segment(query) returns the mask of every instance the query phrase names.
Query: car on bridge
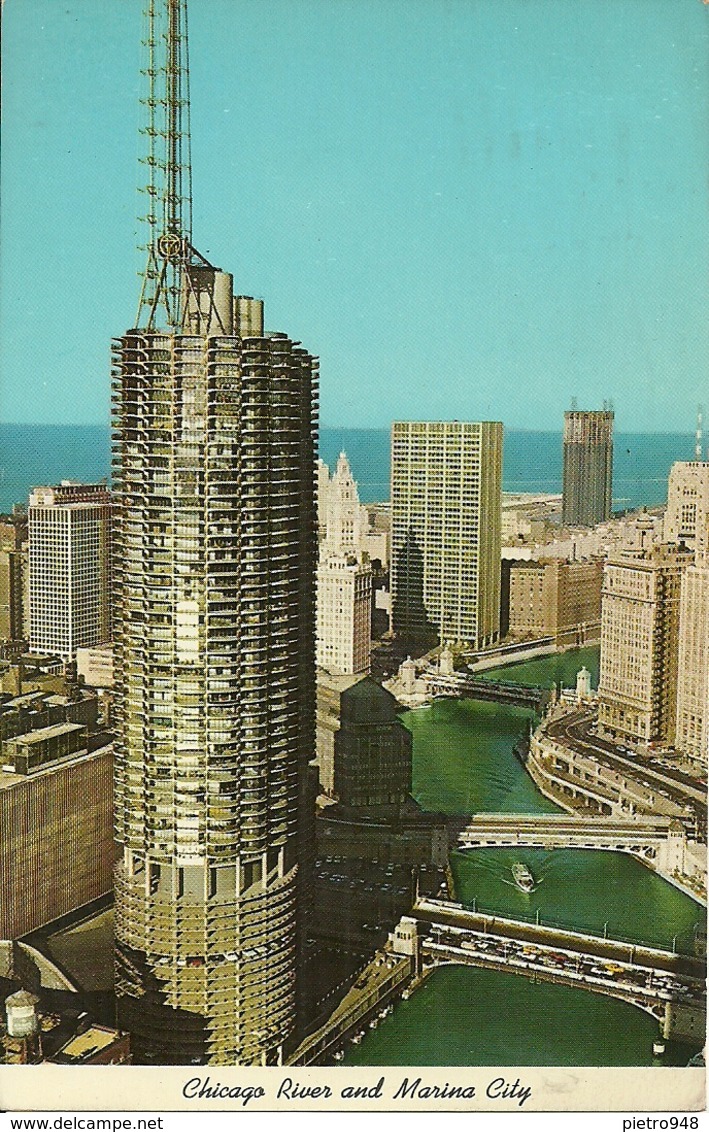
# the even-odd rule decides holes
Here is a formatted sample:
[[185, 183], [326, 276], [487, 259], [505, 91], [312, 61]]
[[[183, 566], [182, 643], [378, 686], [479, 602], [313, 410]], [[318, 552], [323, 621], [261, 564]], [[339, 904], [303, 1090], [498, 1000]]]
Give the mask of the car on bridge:
[[538, 961], [542, 964], [546, 966], [551, 966], [556, 967], [563, 965], [558, 959], [553, 957], [550, 953], [542, 953], [539, 957]]

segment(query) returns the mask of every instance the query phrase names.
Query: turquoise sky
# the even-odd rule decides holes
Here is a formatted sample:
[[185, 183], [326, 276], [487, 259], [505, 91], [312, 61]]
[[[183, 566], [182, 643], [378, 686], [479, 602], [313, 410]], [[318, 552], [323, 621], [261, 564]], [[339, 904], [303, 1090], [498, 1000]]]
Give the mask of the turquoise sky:
[[[511, 427], [556, 428], [574, 395], [583, 409], [613, 399], [619, 431], [692, 430], [698, 401], [709, 406], [707, 297], [709, 230], [706, 183], [709, 170], [708, 7], [699, 0], [190, 0], [195, 245], [234, 275], [238, 291], [266, 299], [267, 325], [301, 340], [321, 358], [323, 423], [386, 427], [392, 418], [495, 418]], [[2, 408], [5, 421], [100, 422], [108, 417], [110, 339], [134, 323], [137, 303], [138, 136], [141, 0], [6, 0], [3, 7], [2, 300]]]

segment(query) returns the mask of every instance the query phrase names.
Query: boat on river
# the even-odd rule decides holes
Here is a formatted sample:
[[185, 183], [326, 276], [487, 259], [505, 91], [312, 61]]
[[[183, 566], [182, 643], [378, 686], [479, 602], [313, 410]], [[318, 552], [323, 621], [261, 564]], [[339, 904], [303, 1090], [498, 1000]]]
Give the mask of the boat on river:
[[522, 891], [526, 893], [531, 893], [535, 887], [535, 881], [532, 874], [525, 864], [516, 861], [512, 866], [512, 876], [517, 887]]

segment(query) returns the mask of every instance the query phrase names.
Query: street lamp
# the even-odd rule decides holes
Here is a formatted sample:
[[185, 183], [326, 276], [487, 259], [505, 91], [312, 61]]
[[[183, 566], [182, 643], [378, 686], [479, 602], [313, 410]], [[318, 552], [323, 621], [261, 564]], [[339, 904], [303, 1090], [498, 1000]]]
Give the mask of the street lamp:
[[608, 934], [608, 921], [605, 921], [603, 927], [603, 938], [607, 940]]

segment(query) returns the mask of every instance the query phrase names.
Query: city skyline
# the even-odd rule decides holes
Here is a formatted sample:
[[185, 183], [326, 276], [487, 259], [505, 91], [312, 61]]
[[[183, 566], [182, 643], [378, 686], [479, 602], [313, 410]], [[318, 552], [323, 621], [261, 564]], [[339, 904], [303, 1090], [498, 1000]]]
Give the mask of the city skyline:
[[[37, 51], [23, 60], [41, 88], [50, 66], [71, 61], [77, 84], [50, 103], [70, 148], [53, 168], [55, 213], [41, 191], [32, 197], [43, 260], [3, 258], [8, 345], [24, 339], [23, 403], [60, 421], [79, 399], [89, 414], [111, 388], [111, 483], [45, 482], [1, 524], [0, 607], [11, 635], [0, 640], [1, 905], [11, 910], [0, 938], [0, 1062], [184, 1066], [180, 1096], [197, 1102], [242, 1095], [193, 1067], [280, 1067], [300, 1103], [322, 1095], [294, 1083], [303, 1066], [444, 1066], [452, 1084], [420, 1088], [421, 1098], [482, 1097], [481, 1086], [457, 1087], [451, 1070], [520, 1065], [581, 1069], [564, 1103], [572, 1110], [588, 1066], [686, 1066], [704, 1065], [706, 981], [709, 473], [698, 420], [694, 458], [661, 470], [674, 437], [627, 438], [613, 497], [610, 430], [619, 368], [637, 414], [656, 415], [655, 380], [686, 427], [702, 398], [682, 386], [701, 335], [700, 236], [692, 240], [683, 197], [707, 147], [679, 95], [680, 61], [699, 55], [666, 20], [671, 0], [614, 0], [613, 42], [596, 0], [340, 0], [99, 0], [14, 0]], [[333, 477], [318, 453], [320, 351], [329, 408], [361, 415], [369, 488], [390, 468], [389, 501], [363, 504], [343, 441]], [[517, 411], [525, 422], [593, 417], [594, 427], [527, 435], [523, 477], [503, 482], [503, 447]], [[125, 134], [133, 133], [133, 176], [145, 175], [143, 198], [126, 193]], [[583, 387], [562, 389], [538, 366], [564, 361]], [[50, 143], [12, 184], [15, 191], [59, 155]], [[661, 484], [668, 504], [650, 512], [623, 506]], [[341, 1097], [382, 1099], [385, 1075], [374, 1090], [343, 1087]], [[392, 417], [389, 456], [382, 460], [376, 426]], [[139, 107], [136, 57], [124, 49], [144, 40]], [[559, 1086], [548, 1076], [534, 1098], [538, 1108]], [[563, 492], [543, 490], [559, 458]], [[146, 227], [128, 239], [128, 203]], [[392, 1098], [415, 1097], [423, 1077], [399, 1087]], [[18, 463], [38, 474], [33, 439]], [[8, 425], [1, 436], [51, 430]], [[594, 512], [568, 514], [572, 495]], [[13, 479], [10, 444], [0, 480]]]
[[[395, 418], [503, 419], [507, 427], [555, 428], [574, 395], [590, 406], [612, 396], [619, 432], [684, 428], [702, 398], [707, 332], [702, 317], [709, 229], [705, 215], [707, 74], [702, 62], [707, 35], [706, 10], [697, 0], [616, 1], [612, 41], [598, 4], [583, 0], [572, 8], [553, 0], [532, 4], [406, 5], [397, 0], [375, 7], [367, 0], [330, 9], [317, 2], [275, 0], [270, 6], [214, 0], [193, 13], [195, 115], [209, 123], [194, 145], [197, 243], [236, 268], [238, 291], [267, 296], [274, 325], [288, 325], [322, 356], [323, 424], [387, 426]], [[6, 298], [2, 327], [6, 420], [101, 423], [108, 415], [106, 343], [113, 309], [134, 309], [139, 281], [113, 267], [136, 240], [138, 156], [126, 115], [139, 116], [136, 74], [142, 3], [103, 3], [90, 11], [81, 0], [62, 5], [18, 0], [4, 7], [5, 87], [3, 272]], [[84, 357], [77, 362], [63, 329], [88, 308], [93, 314]], [[435, 352], [418, 334], [422, 310], [438, 334]], [[535, 407], [524, 414], [518, 384], [536, 385]], [[53, 303], [34, 285], [43, 271], [52, 282]], [[86, 168], [111, 169], [111, 176], [94, 185]], [[41, 310], [43, 332], [26, 339]]]

